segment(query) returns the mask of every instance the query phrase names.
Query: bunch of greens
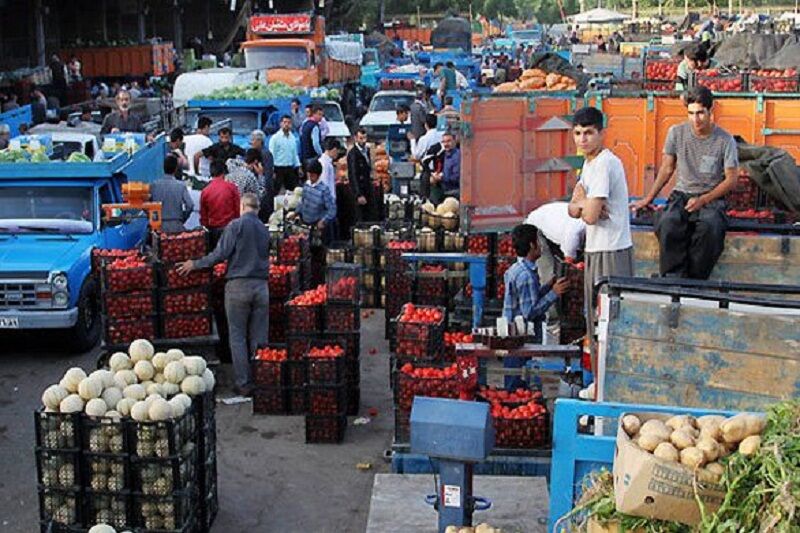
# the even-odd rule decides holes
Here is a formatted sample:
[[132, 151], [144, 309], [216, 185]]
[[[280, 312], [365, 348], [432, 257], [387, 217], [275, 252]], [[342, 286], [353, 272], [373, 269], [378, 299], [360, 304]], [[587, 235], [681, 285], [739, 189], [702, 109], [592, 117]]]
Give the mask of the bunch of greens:
[[278, 82], [272, 83], [266, 85], [256, 82], [248, 84], [221, 88], [213, 91], [207, 95], [203, 95], [195, 97], [196, 100], [266, 100], [278, 98], [292, 97], [300, 95], [305, 91], [300, 88], [292, 87], [286, 84]]

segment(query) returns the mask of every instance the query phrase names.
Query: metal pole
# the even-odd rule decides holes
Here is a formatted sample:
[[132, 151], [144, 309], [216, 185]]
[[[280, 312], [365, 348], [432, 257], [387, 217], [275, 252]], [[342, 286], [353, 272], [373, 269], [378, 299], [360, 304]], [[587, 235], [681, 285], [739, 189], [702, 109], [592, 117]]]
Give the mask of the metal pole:
[[145, 26], [146, 22], [145, 15], [145, 7], [144, 0], [138, 0], [137, 10], [138, 24], [138, 43], [144, 43], [146, 39], [146, 31]]
[[101, 5], [102, 27], [102, 34], [103, 44], [107, 43], [108, 39], [107, 14], [107, 0], [101, 0]]
[[181, 51], [183, 50], [182, 22], [181, 17], [181, 9], [179, 5], [178, 0], [173, 1], [173, 15], [174, 37], [174, 46], [176, 50]]
[[44, 15], [43, 11], [42, 0], [34, 0], [34, 16], [36, 53], [36, 61], [38, 66], [46, 66], [45, 36], [44, 27]]

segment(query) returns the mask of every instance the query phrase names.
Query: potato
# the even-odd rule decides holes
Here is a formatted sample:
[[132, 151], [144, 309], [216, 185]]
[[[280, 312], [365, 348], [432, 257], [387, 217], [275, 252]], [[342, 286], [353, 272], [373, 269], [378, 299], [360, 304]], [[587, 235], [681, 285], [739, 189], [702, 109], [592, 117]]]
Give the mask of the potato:
[[652, 452], [656, 449], [658, 445], [666, 441], [666, 439], [661, 438], [661, 436], [654, 433], [640, 434], [637, 443], [640, 448], [648, 452]]
[[458, 533], [459, 529], [458, 526], [455, 526], [451, 525], [446, 528], [445, 533]]
[[674, 430], [678, 430], [686, 426], [687, 426], [693, 429], [697, 427], [696, 424], [696, 420], [693, 416], [687, 415], [675, 415], [666, 421], [667, 426]]
[[702, 483], [706, 483], [715, 484], [719, 482], [720, 476], [710, 471], [706, 468], [698, 468], [696, 471], [697, 479]]
[[735, 443], [731, 444], [722, 442], [718, 442], [719, 450], [719, 458], [723, 458], [728, 456], [732, 453], [738, 449], [738, 444]]
[[704, 463], [705, 457], [702, 451], [694, 447], [688, 447], [680, 451], [680, 463], [692, 469], [700, 468]]
[[739, 445], [738, 450], [742, 455], [748, 456], [753, 455], [758, 452], [761, 444], [761, 437], [758, 435], [751, 435], [743, 440]]
[[766, 424], [766, 420], [765, 417], [753, 414], [746, 414], [744, 417], [746, 428], [747, 437], [748, 436], [760, 435], [763, 431]]
[[654, 449], [653, 455], [661, 459], [674, 462], [678, 462], [680, 458], [679, 451], [671, 443], [667, 442], [662, 442]]
[[663, 441], [669, 440], [672, 430], [661, 421], [656, 419], [652, 419], [645, 422], [641, 427], [640, 432], [642, 435], [651, 434], [658, 436]]
[[625, 432], [631, 437], [635, 436], [639, 432], [641, 428], [641, 422], [637, 416], [633, 415], [625, 415], [622, 419], [622, 426]]
[[670, 436], [670, 441], [677, 449], [682, 450], [691, 447], [695, 446], [695, 440], [691, 433], [687, 430], [683, 429], [679, 429], [672, 432]]
[[712, 439], [717, 441], [721, 440], [720, 426], [726, 419], [725, 417], [718, 415], [708, 415], [697, 418], [697, 425], [701, 432], [701, 438], [704, 433]]
[[713, 462], [719, 457], [720, 453], [720, 449], [719, 445], [716, 440], [706, 438], [697, 441], [696, 447], [702, 451], [704, 455], [706, 462]]
[[742, 441], [747, 436], [747, 428], [745, 416], [744, 414], [739, 414], [728, 419], [720, 425], [720, 429], [724, 443], [737, 443]]
[[716, 462], [713, 462], [706, 465], [705, 469], [721, 478], [725, 472], [725, 468], [721, 464]]

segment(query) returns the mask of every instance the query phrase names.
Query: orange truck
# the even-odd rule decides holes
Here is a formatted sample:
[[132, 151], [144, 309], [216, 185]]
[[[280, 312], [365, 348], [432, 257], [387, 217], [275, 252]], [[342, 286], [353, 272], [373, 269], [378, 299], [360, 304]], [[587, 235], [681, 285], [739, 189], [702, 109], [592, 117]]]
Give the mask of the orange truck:
[[247, 68], [265, 69], [267, 82], [282, 82], [291, 86], [312, 88], [358, 82], [360, 78], [363, 46], [359, 43], [334, 40], [326, 37], [324, 17], [308, 13], [288, 14], [256, 14], [249, 19], [247, 41], [240, 45], [244, 53]]

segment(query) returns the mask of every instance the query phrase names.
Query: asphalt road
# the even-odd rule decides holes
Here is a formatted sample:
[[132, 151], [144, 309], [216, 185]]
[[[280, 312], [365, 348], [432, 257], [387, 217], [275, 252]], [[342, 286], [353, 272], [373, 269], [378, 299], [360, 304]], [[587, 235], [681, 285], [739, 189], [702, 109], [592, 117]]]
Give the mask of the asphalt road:
[[[355, 426], [351, 416], [343, 445], [307, 445], [304, 441], [304, 418], [251, 415], [251, 403], [228, 406], [219, 403], [217, 410], [218, 451], [218, 471], [220, 511], [212, 532], [256, 531], [261, 532], [363, 532], [366, 526], [374, 473], [390, 471], [383, 459], [384, 450], [390, 446], [393, 424], [391, 393], [389, 387], [389, 346], [383, 339], [383, 312], [377, 310], [374, 315], [362, 321], [362, 415], [374, 406], [379, 414], [366, 425]], [[38, 503], [34, 454], [35, 442], [33, 412], [40, 404], [41, 393], [49, 385], [58, 381], [70, 366], [94, 369], [99, 350], [76, 356], [64, 353], [61, 339], [41, 334], [0, 339], [0, 532], [31, 533], [38, 530]], [[218, 398], [230, 397], [230, 368], [222, 366], [218, 373]], [[370, 470], [357, 470], [358, 463], [370, 463]], [[368, 354], [372, 347], [379, 351], [374, 355]]]

